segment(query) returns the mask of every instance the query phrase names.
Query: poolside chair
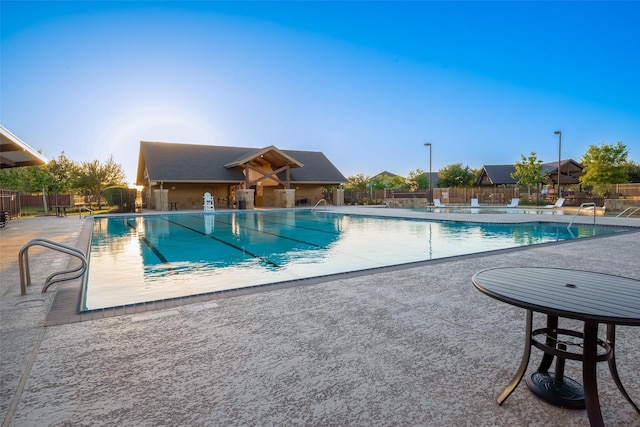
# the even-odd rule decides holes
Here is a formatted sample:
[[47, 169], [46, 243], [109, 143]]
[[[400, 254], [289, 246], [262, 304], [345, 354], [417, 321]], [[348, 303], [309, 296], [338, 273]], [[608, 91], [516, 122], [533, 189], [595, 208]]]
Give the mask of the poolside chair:
[[209, 192], [205, 192], [203, 197], [204, 201], [204, 211], [213, 211], [215, 210], [214, 205], [214, 200], [212, 196]]
[[565, 200], [565, 198], [558, 198], [555, 204], [550, 205], [546, 205], [545, 208], [561, 208]]
[[478, 198], [472, 198], [471, 201], [471, 207], [477, 208], [480, 207], [478, 202]]
[[440, 202], [440, 199], [438, 199], [434, 198], [433, 201], [434, 206], [439, 208], [441, 207], [445, 207], [445, 205]]
[[519, 198], [512, 198], [512, 199], [511, 203], [506, 206], [509, 208], [514, 208], [518, 207], [519, 203]]

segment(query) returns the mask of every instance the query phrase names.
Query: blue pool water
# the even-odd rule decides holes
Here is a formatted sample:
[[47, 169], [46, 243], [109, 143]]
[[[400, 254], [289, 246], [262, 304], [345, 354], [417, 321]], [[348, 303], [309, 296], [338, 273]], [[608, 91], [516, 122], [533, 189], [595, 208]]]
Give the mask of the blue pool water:
[[295, 210], [259, 211], [213, 213], [95, 218], [90, 255], [90, 262], [84, 300], [84, 310], [90, 310], [266, 284], [447, 257], [611, 233], [625, 229], [605, 226], [577, 225], [568, 230], [565, 224], [542, 223], [498, 224], [389, 218], [372, 216], [337, 214], [325, 211]]

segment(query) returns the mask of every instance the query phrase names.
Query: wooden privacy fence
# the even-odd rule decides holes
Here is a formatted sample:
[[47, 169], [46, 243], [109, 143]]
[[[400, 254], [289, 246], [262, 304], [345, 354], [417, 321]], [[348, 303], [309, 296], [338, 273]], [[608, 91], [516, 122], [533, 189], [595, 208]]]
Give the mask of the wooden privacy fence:
[[640, 183], [628, 183], [626, 184], [620, 184], [610, 185], [606, 187], [607, 198], [640, 198]]
[[20, 209], [20, 200], [19, 193], [14, 191], [6, 190], [0, 190], [0, 211], [8, 212], [10, 218], [18, 216]]
[[[63, 195], [50, 194], [45, 196], [48, 208], [50, 208], [53, 206], [74, 206], [74, 196], [69, 194]], [[44, 208], [44, 202], [42, 194], [38, 195], [19, 195], [21, 208]]]

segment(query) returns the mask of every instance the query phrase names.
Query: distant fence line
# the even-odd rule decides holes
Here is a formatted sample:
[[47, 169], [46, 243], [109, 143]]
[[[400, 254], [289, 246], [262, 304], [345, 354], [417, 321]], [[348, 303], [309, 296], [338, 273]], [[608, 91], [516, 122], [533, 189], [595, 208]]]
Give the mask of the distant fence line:
[[[57, 206], [74, 206], [75, 204], [74, 196], [69, 194], [62, 195], [58, 194], [50, 194], [45, 196], [48, 207]], [[38, 195], [19, 195], [20, 203], [21, 208], [37, 208], [44, 207], [44, 202], [42, 194]]]
[[501, 187], [497, 188], [489, 187], [451, 187], [449, 188], [433, 188], [431, 198], [428, 190], [413, 191], [402, 189], [366, 190], [353, 190], [345, 189], [344, 198], [345, 204], [382, 204], [385, 200], [392, 199], [421, 199], [425, 198], [429, 199], [434, 198], [440, 199], [443, 203], [454, 204], [468, 204], [472, 198], [478, 198], [480, 203], [489, 204], [498, 204], [511, 202], [511, 198], [520, 197], [521, 189], [512, 187]]
[[[479, 203], [487, 205], [508, 203], [514, 198], [520, 198], [523, 203], [545, 203], [549, 201], [556, 201], [557, 195], [552, 192], [538, 193], [532, 190], [529, 194], [528, 189], [523, 187], [485, 186], [487, 187], [464, 187], [432, 188], [433, 198], [439, 198], [443, 203], [456, 204], [470, 204], [471, 198], [477, 198]], [[357, 190], [345, 189], [344, 200], [346, 204], [382, 204], [386, 199], [429, 198], [429, 190], [412, 191], [399, 189], [369, 190]], [[640, 198], [640, 183], [608, 185], [606, 192], [606, 198], [617, 199]], [[605, 197], [567, 189], [561, 196], [566, 198], [565, 206], [578, 206], [582, 203], [589, 202], [594, 202], [600, 206], [603, 205]]]
[[[558, 199], [554, 193], [529, 193], [527, 189], [523, 187], [485, 186], [487, 187], [464, 187], [432, 188], [432, 198], [439, 198], [443, 203], [454, 204], [470, 204], [471, 198], [477, 198], [479, 203], [488, 205], [508, 203], [513, 198], [520, 198], [523, 203], [534, 203]], [[429, 198], [429, 190], [414, 191], [394, 189], [373, 190], [375, 189], [361, 190], [344, 189], [344, 204], [383, 204], [387, 199], [410, 198]], [[21, 208], [35, 208], [44, 209], [44, 203], [42, 194], [23, 194], [13, 191], [0, 189], [0, 208], [14, 215], [18, 213]], [[66, 194], [47, 194], [46, 199], [47, 207], [60, 206], [75, 206], [92, 204], [97, 202], [93, 196]], [[606, 198], [611, 199], [624, 199], [635, 198], [640, 199], [640, 183], [607, 185]], [[571, 190], [563, 191], [562, 196], [566, 198], [565, 206], [578, 206], [582, 203], [592, 201], [601, 206], [605, 197], [594, 197], [589, 194]], [[324, 198], [330, 198], [331, 193], [327, 193]]]
[[6, 190], [0, 190], [0, 210], [9, 213], [9, 217], [13, 217], [18, 216], [20, 210], [20, 206], [19, 193], [14, 191]]

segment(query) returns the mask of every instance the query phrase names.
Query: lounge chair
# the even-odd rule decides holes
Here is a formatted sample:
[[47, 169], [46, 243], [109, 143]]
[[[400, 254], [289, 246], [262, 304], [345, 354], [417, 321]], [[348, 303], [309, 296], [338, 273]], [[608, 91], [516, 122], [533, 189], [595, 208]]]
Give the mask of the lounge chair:
[[213, 211], [215, 210], [214, 205], [214, 200], [212, 196], [209, 192], [205, 192], [203, 197], [204, 201], [204, 211]]
[[478, 198], [472, 198], [471, 201], [471, 207], [477, 208], [480, 207], [478, 202]]
[[518, 207], [519, 203], [519, 198], [512, 198], [512, 199], [511, 203], [506, 206], [509, 208], [514, 208]]
[[565, 198], [558, 198], [555, 204], [550, 205], [546, 205], [545, 208], [561, 208], [565, 200]]
[[445, 205], [440, 202], [440, 199], [438, 199], [434, 198], [433, 201], [434, 206], [439, 208], [441, 207], [445, 207]]

